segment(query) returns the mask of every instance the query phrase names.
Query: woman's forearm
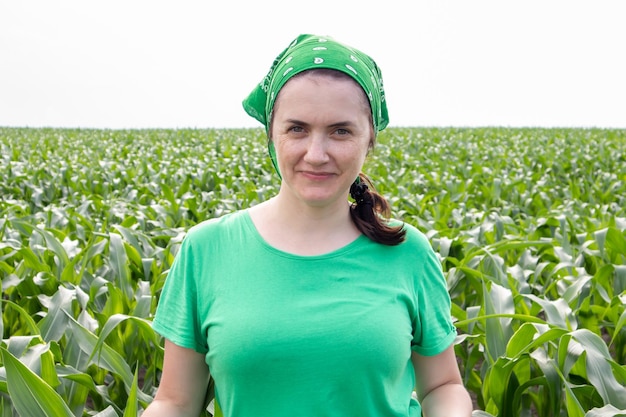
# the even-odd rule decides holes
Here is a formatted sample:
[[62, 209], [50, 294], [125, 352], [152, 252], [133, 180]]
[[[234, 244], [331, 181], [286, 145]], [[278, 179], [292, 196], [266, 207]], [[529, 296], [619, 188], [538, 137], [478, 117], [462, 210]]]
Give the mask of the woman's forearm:
[[459, 384], [446, 384], [440, 386], [433, 390], [424, 397], [421, 402], [424, 417], [471, 417], [473, 406], [469, 394], [463, 385]]
[[189, 407], [180, 406], [171, 402], [160, 400], [154, 400], [141, 415], [141, 417], [197, 417], [200, 413], [201, 410], [190, 410]]

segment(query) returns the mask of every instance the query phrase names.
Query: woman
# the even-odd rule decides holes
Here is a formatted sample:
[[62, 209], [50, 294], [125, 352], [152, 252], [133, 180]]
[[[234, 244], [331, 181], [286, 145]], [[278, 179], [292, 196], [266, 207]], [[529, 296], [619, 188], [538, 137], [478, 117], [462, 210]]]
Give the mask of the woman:
[[[269, 140], [270, 156], [282, 180], [278, 195], [254, 207], [201, 223], [189, 231], [165, 283], [153, 327], [166, 338], [163, 372], [157, 395], [143, 416], [196, 416], [202, 411], [210, 373], [215, 383], [216, 404], [224, 416], [360, 416], [420, 416], [470, 416], [471, 402], [460, 377], [452, 344], [456, 333], [450, 317], [450, 300], [439, 262], [425, 237], [412, 226], [388, 220], [388, 205], [360, 170], [377, 134], [388, 122], [381, 74], [374, 61], [365, 54], [324, 36], [300, 35], [276, 59], [266, 77], [243, 103], [246, 111], [265, 125]], [[419, 402], [411, 396], [415, 388]]]

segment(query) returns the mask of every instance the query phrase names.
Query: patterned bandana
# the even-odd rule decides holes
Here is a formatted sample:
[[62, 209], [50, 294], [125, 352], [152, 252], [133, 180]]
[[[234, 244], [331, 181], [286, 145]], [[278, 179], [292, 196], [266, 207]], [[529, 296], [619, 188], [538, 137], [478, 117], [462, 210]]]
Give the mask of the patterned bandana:
[[274, 103], [279, 91], [290, 78], [303, 71], [316, 68], [323, 68], [334, 69], [345, 73], [352, 77], [364, 90], [370, 103], [375, 131], [382, 131], [388, 125], [388, 115], [381, 71], [373, 59], [359, 50], [338, 42], [329, 37], [302, 34], [295, 39], [274, 61], [268, 73], [260, 83], [243, 102], [243, 107], [248, 114], [262, 123], [268, 129]]
[[[283, 86], [290, 78], [301, 72], [316, 68], [322, 68], [338, 70], [351, 76], [364, 90], [369, 100], [375, 131], [381, 131], [389, 124], [388, 115], [381, 71], [373, 59], [359, 50], [338, 42], [329, 37], [303, 34], [294, 39], [291, 43], [274, 61], [268, 73], [260, 83], [243, 102], [243, 107], [248, 114], [263, 124], [269, 135], [269, 124], [276, 97]], [[270, 155], [274, 165], [278, 171], [273, 144], [270, 143]]]

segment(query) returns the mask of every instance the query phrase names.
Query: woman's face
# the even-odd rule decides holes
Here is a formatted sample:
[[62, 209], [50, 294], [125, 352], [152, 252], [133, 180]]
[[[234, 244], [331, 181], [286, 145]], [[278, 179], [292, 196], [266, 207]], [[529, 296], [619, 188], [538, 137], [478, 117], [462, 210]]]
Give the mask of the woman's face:
[[335, 204], [345, 204], [350, 186], [354, 181], [360, 172], [369, 149], [373, 144], [374, 135], [369, 104], [361, 87], [349, 77], [339, 77], [312, 72], [299, 75], [289, 80], [281, 90], [274, 105], [271, 132], [271, 138], [275, 146], [279, 168], [283, 179], [281, 191], [298, 200], [312, 206], [327, 206]]

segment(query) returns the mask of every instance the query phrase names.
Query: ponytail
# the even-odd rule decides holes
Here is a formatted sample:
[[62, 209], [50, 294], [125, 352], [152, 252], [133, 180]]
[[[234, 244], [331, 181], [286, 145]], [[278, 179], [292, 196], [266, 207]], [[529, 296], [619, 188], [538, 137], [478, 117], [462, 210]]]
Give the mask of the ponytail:
[[375, 242], [391, 246], [397, 245], [403, 242], [405, 237], [406, 231], [402, 225], [394, 226], [389, 226], [388, 221], [390, 214], [390, 208], [388, 203], [384, 197], [376, 192], [370, 179], [364, 174], [360, 172], [359, 176], [350, 187], [350, 194], [354, 201], [350, 210], [350, 214], [352, 219], [359, 231]]

